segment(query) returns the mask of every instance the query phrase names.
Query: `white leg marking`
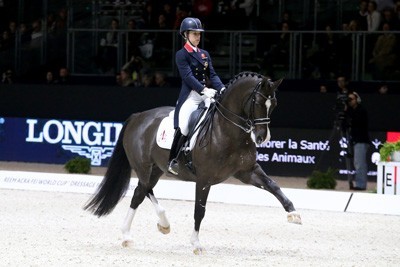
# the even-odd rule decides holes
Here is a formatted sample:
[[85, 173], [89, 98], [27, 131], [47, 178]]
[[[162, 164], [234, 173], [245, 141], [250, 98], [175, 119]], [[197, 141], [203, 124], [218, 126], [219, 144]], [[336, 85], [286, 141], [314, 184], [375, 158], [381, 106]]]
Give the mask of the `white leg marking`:
[[170, 224], [167, 217], [166, 218], [165, 210], [158, 202], [158, 200], [153, 196], [155, 195], [150, 195], [150, 199], [155, 208], [156, 213], [159, 218], [158, 225], [158, 230], [164, 234], [168, 234], [170, 231]]
[[193, 247], [193, 253], [197, 255], [205, 253], [205, 250], [200, 243], [199, 238], [199, 232], [194, 230], [193, 232], [190, 240]]
[[133, 241], [133, 239], [130, 232], [131, 225], [136, 212], [137, 211], [129, 207], [129, 209], [126, 216], [124, 221], [121, 227], [121, 229], [123, 236], [123, 240], [122, 245], [123, 247], [127, 247], [131, 245]]

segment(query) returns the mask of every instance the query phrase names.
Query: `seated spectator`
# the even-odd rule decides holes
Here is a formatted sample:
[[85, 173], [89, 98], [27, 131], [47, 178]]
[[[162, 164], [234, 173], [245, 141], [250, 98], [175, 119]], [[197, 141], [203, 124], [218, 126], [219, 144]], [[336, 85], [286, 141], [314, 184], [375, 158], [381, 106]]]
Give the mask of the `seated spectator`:
[[14, 78], [13, 71], [10, 69], [6, 70], [2, 75], [2, 83], [5, 84], [13, 84], [14, 82]]
[[127, 69], [122, 69], [120, 73], [120, 83], [122, 87], [130, 87], [134, 86], [134, 82], [132, 78], [132, 73]]
[[164, 31], [167, 30], [171, 30], [168, 27], [165, 15], [160, 13], [159, 18], [159, 23], [157, 29], [158, 30], [163, 30], [155, 33], [154, 44], [154, 58], [157, 58], [157, 66], [159, 67], [164, 66], [168, 66], [169, 62], [170, 64], [171, 56], [173, 55], [172, 51], [173, 41], [175, 35], [170, 32]]
[[6, 51], [13, 47], [12, 46], [13, 43], [10, 37], [10, 34], [8, 30], [4, 30], [2, 33], [2, 35], [0, 41], [0, 51]]
[[323, 84], [321, 84], [319, 90], [320, 93], [327, 93], [328, 91], [327, 85]]
[[100, 42], [99, 52], [97, 60], [97, 64], [102, 72], [111, 72], [116, 70], [117, 64], [118, 42], [118, 34], [117, 30], [119, 29], [119, 20], [114, 18], [111, 22], [110, 29], [106, 34], [105, 38], [102, 38]]
[[142, 14], [142, 18], [144, 22], [144, 28], [147, 29], [155, 29], [157, 26], [158, 15], [157, 14], [153, 4], [151, 1], [147, 1], [149, 2], [146, 2], [145, 7]]
[[384, 84], [382, 85], [378, 88], [378, 93], [382, 95], [387, 94], [388, 94], [388, 89], [389, 91], [388, 85]]
[[318, 63], [317, 62], [322, 79], [327, 79], [331, 80], [335, 78], [339, 63], [338, 62], [338, 54], [344, 51], [337, 51], [339, 43], [337, 39], [338, 35], [335, 35], [332, 30], [331, 25], [327, 24], [325, 28], [325, 34], [318, 35], [318, 43], [319, 49], [317, 53]]
[[137, 25], [136, 20], [132, 19], [129, 19], [127, 23], [127, 29], [128, 31], [126, 37], [127, 35], [127, 43], [128, 51], [128, 55], [132, 56], [136, 56], [140, 55], [139, 45], [140, 37], [141, 34], [134, 31], [137, 29]]
[[390, 25], [390, 29], [393, 31], [398, 31], [400, 28], [400, 22], [399, 18], [396, 17], [393, 9], [389, 9], [387, 8], [382, 11], [382, 18], [381, 23], [380, 30], [383, 30], [383, 25], [386, 23]]
[[386, 23], [383, 26], [384, 33], [379, 36], [373, 48], [372, 57], [369, 61], [372, 67], [372, 74], [374, 79], [388, 79], [394, 72], [393, 68], [397, 59], [396, 47], [397, 43], [396, 35], [390, 32], [390, 25]]
[[291, 12], [287, 10], [285, 10], [282, 15], [282, 18], [277, 28], [277, 29], [281, 29], [283, 23], [287, 23], [288, 24], [290, 29], [292, 30], [296, 30], [298, 28], [297, 24], [292, 18]]
[[162, 11], [161, 12], [165, 17], [166, 25], [168, 29], [172, 29], [173, 27], [175, 15], [175, 12], [173, 8], [172, 4], [167, 1], [165, 2], [164, 2]]
[[141, 86], [146, 88], [155, 86], [154, 79], [154, 74], [149, 71], [146, 72], [142, 75]]
[[33, 21], [32, 26], [31, 39], [30, 44], [30, 48], [35, 49], [40, 49], [42, 45], [42, 36], [43, 38], [42, 25], [41, 20], [38, 19], [38, 20]]
[[344, 23], [342, 26], [342, 33], [338, 36], [336, 49], [338, 50], [336, 61], [337, 59], [338, 67], [337, 72], [344, 73], [350, 73], [352, 68], [353, 47], [355, 39], [354, 37], [356, 32], [360, 30], [359, 25], [359, 21], [353, 18], [348, 24]]
[[359, 28], [362, 31], [367, 31], [368, 29], [367, 17], [368, 13], [368, 0], [362, 0], [360, 1], [359, 2], [359, 7], [357, 13], [350, 19], [357, 21]]
[[54, 78], [53, 72], [52, 71], [48, 71], [46, 74], [46, 84], [54, 84], [56, 82]]
[[169, 87], [170, 85], [168, 81], [166, 79], [166, 75], [165, 73], [160, 71], [156, 71], [154, 75], [154, 78], [155, 86], [160, 87]]
[[377, 12], [377, 3], [374, 1], [369, 1], [368, 6], [367, 24], [368, 28], [367, 30], [370, 32], [374, 32], [378, 30], [381, 22], [381, 14], [378, 10]]
[[69, 72], [67, 68], [65, 67], [61, 67], [59, 71], [59, 76], [57, 80], [56, 79], [55, 84], [65, 85], [67, 84], [71, 84], [71, 82]]

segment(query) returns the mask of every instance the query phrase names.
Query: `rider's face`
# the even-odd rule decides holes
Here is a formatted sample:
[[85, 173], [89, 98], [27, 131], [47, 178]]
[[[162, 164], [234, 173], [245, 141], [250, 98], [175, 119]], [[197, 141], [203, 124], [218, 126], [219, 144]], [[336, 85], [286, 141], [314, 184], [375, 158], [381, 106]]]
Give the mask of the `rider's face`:
[[193, 31], [189, 31], [188, 34], [188, 39], [191, 43], [193, 45], [197, 47], [200, 41], [201, 37], [201, 32]]

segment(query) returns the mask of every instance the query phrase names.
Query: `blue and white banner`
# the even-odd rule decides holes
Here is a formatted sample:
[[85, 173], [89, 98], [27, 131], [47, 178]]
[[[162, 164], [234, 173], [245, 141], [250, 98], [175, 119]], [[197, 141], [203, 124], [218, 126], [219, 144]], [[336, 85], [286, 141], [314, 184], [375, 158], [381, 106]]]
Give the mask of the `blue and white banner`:
[[46, 119], [6, 118], [0, 118], [0, 160], [5, 161], [15, 161], [64, 164], [73, 157], [79, 156], [89, 158], [93, 166], [106, 166], [109, 158], [111, 155], [122, 127], [122, 123], [110, 122], [79, 121]]
[[[80, 121], [49, 119], [15, 118], [0, 118], [0, 161], [34, 162], [43, 163], [64, 164], [73, 157], [79, 156], [91, 159], [92, 166], [107, 166], [108, 161], [111, 156], [123, 124], [119, 122]], [[340, 136], [335, 136], [331, 130], [311, 129], [296, 129], [272, 128], [272, 140], [257, 148], [257, 161], [267, 174], [282, 176], [306, 176], [311, 174], [314, 169], [325, 170], [329, 167], [339, 170], [339, 174], [345, 176], [347, 172], [345, 160], [346, 140]], [[368, 152], [367, 159], [369, 166], [369, 177], [376, 177], [376, 162], [379, 158], [379, 146], [386, 140], [386, 132], [371, 132], [371, 147]]]

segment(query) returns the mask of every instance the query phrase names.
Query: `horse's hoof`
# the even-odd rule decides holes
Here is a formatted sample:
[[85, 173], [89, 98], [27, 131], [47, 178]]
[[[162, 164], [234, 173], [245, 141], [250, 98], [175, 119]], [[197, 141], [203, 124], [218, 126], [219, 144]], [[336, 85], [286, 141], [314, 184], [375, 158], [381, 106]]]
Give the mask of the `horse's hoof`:
[[302, 224], [302, 222], [300, 214], [296, 212], [290, 212], [289, 214], [288, 212], [287, 219], [289, 223], [299, 224]]
[[196, 255], [201, 255], [206, 253], [204, 252], [206, 252], [204, 248], [200, 247], [196, 247], [198, 248], [194, 248], [193, 253]]
[[164, 227], [159, 224], [157, 224], [158, 229], [161, 233], [165, 234], [169, 234], [170, 232], [170, 226]]
[[133, 245], [133, 240], [124, 240], [121, 245], [122, 245], [122, 247], [126, 248], [134, 246]]

